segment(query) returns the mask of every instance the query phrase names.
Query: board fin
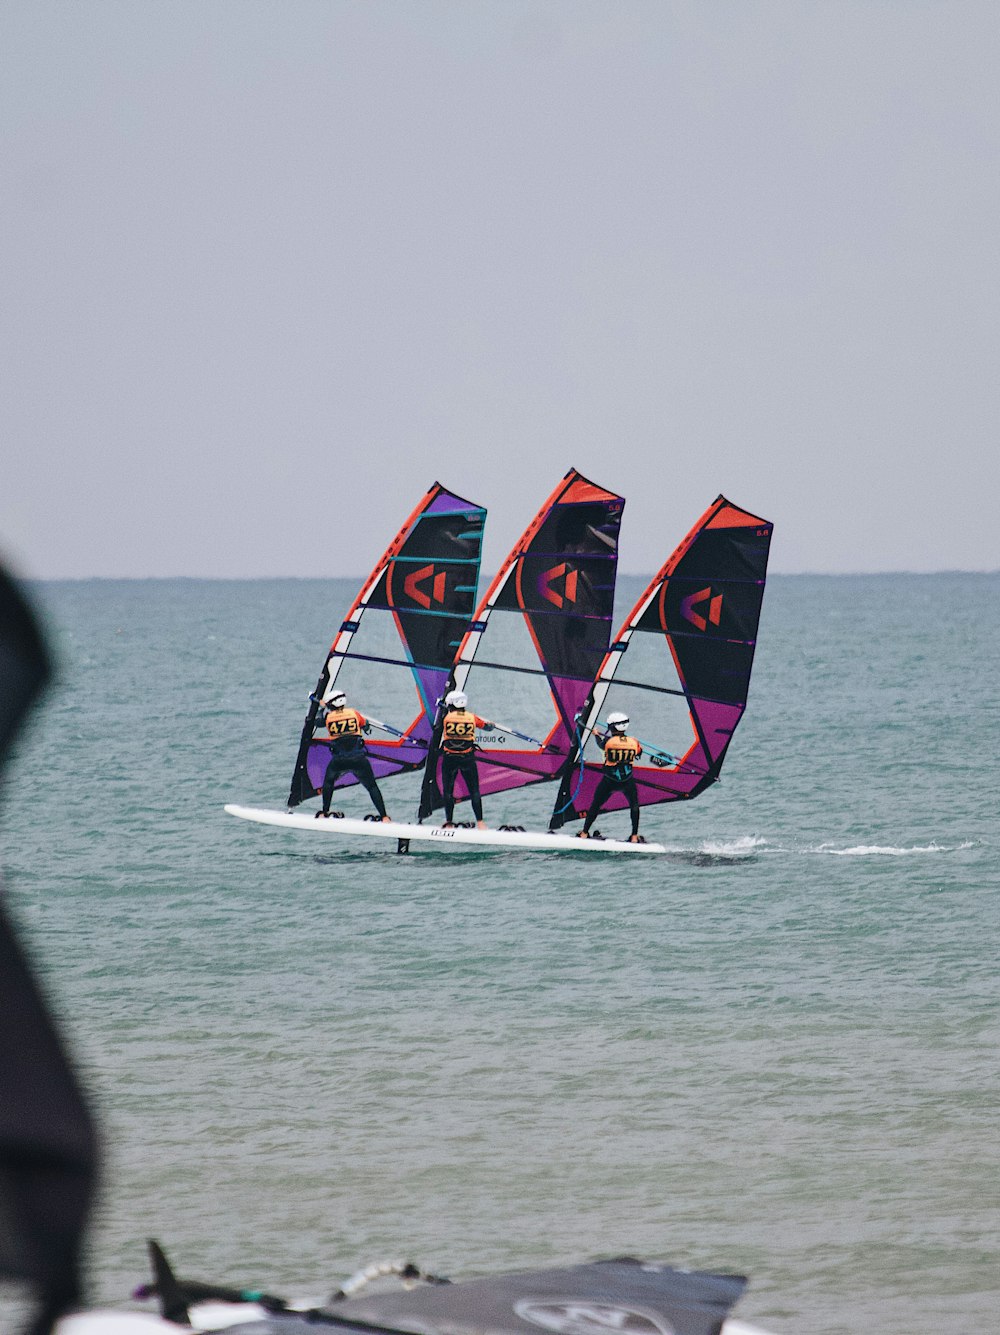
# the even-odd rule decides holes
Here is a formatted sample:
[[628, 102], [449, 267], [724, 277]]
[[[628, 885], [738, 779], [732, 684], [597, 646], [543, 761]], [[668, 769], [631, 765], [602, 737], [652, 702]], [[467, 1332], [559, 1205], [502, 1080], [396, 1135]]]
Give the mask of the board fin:
[[133, 1296], [137, 1298], [158, 1297], [162, 1318], [180, 1325], [190, 1325], [190, 1308], [193, 1304], [210, 1300], [238, 1304], [253, 1303], [272, 1313], [287, 1310], [286, 1300], [263, 1292], [180, 1278], [175, 1273], [159, 1243], [153, 1239], [148, 1239], [147, 1244], [153, 1275], [153, 1282], [136, 1289]]

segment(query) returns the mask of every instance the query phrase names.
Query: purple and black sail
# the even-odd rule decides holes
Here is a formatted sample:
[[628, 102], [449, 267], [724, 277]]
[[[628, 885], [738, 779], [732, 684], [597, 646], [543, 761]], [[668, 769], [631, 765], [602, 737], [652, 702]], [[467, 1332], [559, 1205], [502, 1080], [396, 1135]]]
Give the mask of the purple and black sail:
[[[746, 707], [773, 525], [719, 496], [707, 509], [642, 594], [606, 654], [581, 713], [581, 743], [565, 764], [550, 829], [586, 815], [602, 773], [602, 763], [585, 760], [583, 746], [607, 711], [619, 710], [630, 716], [630, 732], [639, 738], [644, 750], [643, 763], [634, 767], [640, 806], [695, 797], [718, 778], [729, 744]], [[608, 810], [628, 806], [624, 794], [613, 794], [604, 805]], [[657, 737], [657, 745], [646, 742], [646, 736]]]
[[[460, 645], [448, 686], [466, 691], [475, 664], [471, 707], [481, 714], [480, 701], [485, 694], [484, 673], [488, 670], [505, 685], [490, 694], [520, 720], [522, 700], [532, 679], [546, 681], [551, 698], [538, 736], [533, 739], [523, 733], [507, 733], [529, 744], [521, 749], [490, 743], [477, 748], [481, 792], [488, 795], [558, 778], [571, 750], [577, 729], [576, 717], [587, 698], [610, 642], [623, 499], [571, 469], [547, 498], [498, 571]], [[530, 660], [504, 651], [512, 642], [493, 619], [495, 613], [513, 615], [530, 638]], [[433, 743], [421, 795], [421, 820], [441, 805], [437, 757]], [[480, 653], [490, 626], [491, 655]], [[459, 776], [455, 796], [466, 798], [466, 790]]]
[[[437, 701], [443, 693], [458, 649], [474, 612], [486, 510], [435, 483], [419, 502], [381, 558], [347, 614], [327, 655], [306, 717], [287, 802], [291, 808], [321, 791], [330, 755], [330, 743], [322, 732], [323, 711], [319, 702], [328, 697], [339, 672], [347, 661], [408, 667], [416, 685], [419, 709], [411, 724], [395, 740], [367, 740], [366, 747], [376, 778], [419, 769], [426, 761]], [[390, 613], [406, 656], [391, 650], [376, 654], [360, 650], [357, 638], [365, 612]], [[357, 782], [349, 772], [337, 779], [338, 788]]]

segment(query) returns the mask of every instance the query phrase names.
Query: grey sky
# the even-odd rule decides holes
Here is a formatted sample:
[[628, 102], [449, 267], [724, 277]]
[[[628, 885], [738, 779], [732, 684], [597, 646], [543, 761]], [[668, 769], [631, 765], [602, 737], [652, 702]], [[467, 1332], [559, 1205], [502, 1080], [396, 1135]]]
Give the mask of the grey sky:
[[179, 0], [59, 3], [7, 0], [0, 9], [0, 280], [1, 549], [26, 576], [362, 574], [426, 486], [436, 478], [491, 510], [483, 570], [490, 570], [568, 466], [626, 494], [621, 569], [654, 570], [718, 491], [776, 522], [772, 570], [998, 569], [999, 414], [1000, 4], [800, 0]]

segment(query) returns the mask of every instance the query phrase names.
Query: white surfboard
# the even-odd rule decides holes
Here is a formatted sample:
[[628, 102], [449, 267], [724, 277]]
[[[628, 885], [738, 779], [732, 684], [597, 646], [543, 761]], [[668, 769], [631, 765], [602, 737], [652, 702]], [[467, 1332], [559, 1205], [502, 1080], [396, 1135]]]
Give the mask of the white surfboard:
[[555, 833], [488, 829], [442, 828], [438, 825], [374, 821], [345, 817], [316, 818], [315, 814], [227, 804], [224, 811], [238, 818], [264, 824], [305, 831], [315, 834], [426, 842], [440, 848], [462, 847], [466, 852], [471, 849], [505, 848], [548, 852], [658, 854], [666, 853], [664, 845], [653, 843], [631, 843], [624, 840], [602, 839], [581, 839], [572, 835]]

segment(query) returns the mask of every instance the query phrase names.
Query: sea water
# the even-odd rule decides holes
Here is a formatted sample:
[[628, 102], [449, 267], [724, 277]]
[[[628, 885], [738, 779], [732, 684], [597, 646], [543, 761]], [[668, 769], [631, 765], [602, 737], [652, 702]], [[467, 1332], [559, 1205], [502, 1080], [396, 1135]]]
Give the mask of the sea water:
[[[959, 1335], [996, 1329], [1000, 1290], [997, 1166], [1000, 717], [1000, 575], [772, 577], [766, 593], [749, 704], [719, 783], [694, 802], [646, 810], [642, 830], [669, 847], [666, 857], [628, 860], [426, 850], [414, 855], [242, 823], [223, 814], [223, 803], [284, 804], [310, 688], [357, 582], [95, 581], [39, 584], [31, 590], [53, 644], [59, 674], [8, 765], [0, 824], [8, 901], [101, 1122], [105, 1172], [87, 1255], [91, 1301], [119, 1303], [147, 1273], [144, 1239], [158, 1237], [184, 1275], [322, 1297], [356, 1267], [391, 1256], [456, 1277], [629, 1254], [752, 1277], [737, 1314], [785, 1335]], [[547, 786], [487, 801], [488, 820], [544, 827], [553, 791]], [[412, 716], [413, 690], [402, 672], [398, 698], [354, 701], [396, 725]], [[392, 814], [412, 814], [414, 786], [398, 778], [382, 785]], [[358, 788], [337, 799], [353, 815], [368, 809]], [[606, 834], [625, 831], [627, 814], [600, 819]], [[642, 585], [622, 579], [622, 609]]]

